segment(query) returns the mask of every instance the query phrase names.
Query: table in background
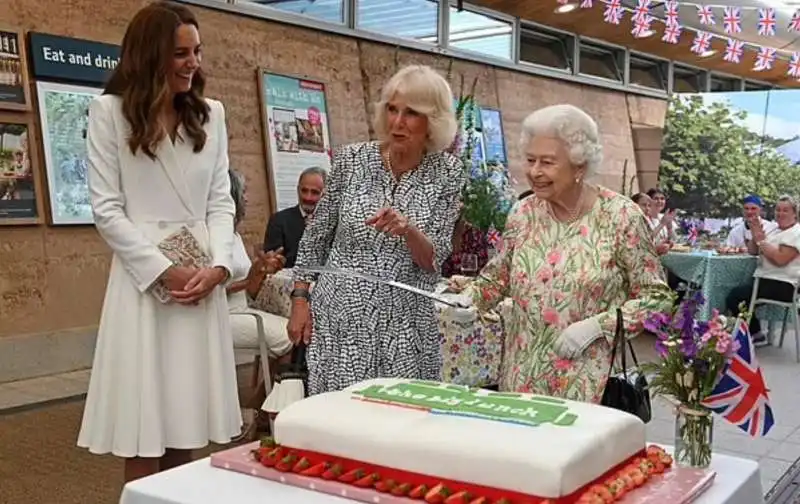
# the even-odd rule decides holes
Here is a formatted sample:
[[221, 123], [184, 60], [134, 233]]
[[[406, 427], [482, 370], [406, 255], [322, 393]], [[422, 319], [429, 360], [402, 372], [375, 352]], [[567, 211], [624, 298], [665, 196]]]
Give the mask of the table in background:
[[[207, 504], [264, 502], [286, 504], [352, 504], [354, 501], [283, 484], [211, 466], [209, 457], [189, 464], [129, 483], [123, 489], [120, 504]], [[713, 485], [692, 504], [763, 504], [763, 497], [758, 463], [754, 461], [715, 453], [710, 467], [717, 472]], [[664, 446], [669, 450], [673, 448]]]
[[[663, 265], [682, 280], [700, 285], [706, 301], [700, 316], [707, 320], [710, 316], [712, 309], [716, 309], [723, 314], [726, 310], [726, 299], [733, 288], [750, 283], [757, 266], [757, 257], [750, 255], [719, 255], [712, 251], [700, 251], [698, 252], [670, 252], [661, 258]], [[764, 306], [757, 309], [759, 317], [771, 321], [782, 321], [785, 313], [783, 308]]]
[[[501, 320], [478, 320], [474, 322], [464, 323], [456, 320], [454, 309], [437, 303], [436, 307], [439, 330], [442, 344], [443, 365], [442, 380], [451, 383], [475, 387], [481, 387], [498, 383], [503, 341], [503, 330]], [[291, 305], [290, 293], [293, 287], [291, 270], [283, 270], [277, 274], [267, 277], [252, 307], [281, 316], [289, 317]]]

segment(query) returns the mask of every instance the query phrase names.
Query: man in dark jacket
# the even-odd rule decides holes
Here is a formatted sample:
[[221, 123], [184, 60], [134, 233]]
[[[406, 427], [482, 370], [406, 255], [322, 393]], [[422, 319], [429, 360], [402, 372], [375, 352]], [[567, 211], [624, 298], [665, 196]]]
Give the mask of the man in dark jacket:
[[286, 258], [285, 268], [290, 268], [294, 266], [300, 241], [304, 231], [307, 218], [312, 214], [323, 192], [326, 180], [327, 173], [324, 169], [317, 167], [311, 167], [304, 170], [299, 177], [297, 190], [299, 204], [295, 206], [281, 210], [271, 216], [269, 220], [264, 239], [264, 251], [273, 251], [283, 246], [283, 253]]

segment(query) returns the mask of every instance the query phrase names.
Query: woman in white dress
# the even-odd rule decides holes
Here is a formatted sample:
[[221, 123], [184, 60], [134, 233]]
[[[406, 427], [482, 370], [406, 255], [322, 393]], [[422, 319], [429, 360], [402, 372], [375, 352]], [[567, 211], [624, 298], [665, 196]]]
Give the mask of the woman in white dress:
[[[90, 104], [87, 142], [90, 192], [96, 228], [114, 253], [99, 327], [91, 378], [78, 444], [97, 454], [111, 453], [125, 459], [126, 482], [191, 460], [191, 450], [205, 447], [209, 442], [226, 443], [241, 430], [233, 349], [224, 284], [231, 274], [234, 208], [230, 190], [224, 109], [219, 102], [203, 98], [205, 80], [200, 68], [201, 53], [197, 21], [190, 10], [182, 5], [158, 2], [139, 11], [129, 25], [122, 43], [121, 59], [102, 95]], [[211, 260], [210, 268], [176, 266], [157, 248], [160, 242], [182, 228], [191, 233]], [[169, 303], [161, 303], [151, 291], [156, 284], [164, 287], [171, 297]]]

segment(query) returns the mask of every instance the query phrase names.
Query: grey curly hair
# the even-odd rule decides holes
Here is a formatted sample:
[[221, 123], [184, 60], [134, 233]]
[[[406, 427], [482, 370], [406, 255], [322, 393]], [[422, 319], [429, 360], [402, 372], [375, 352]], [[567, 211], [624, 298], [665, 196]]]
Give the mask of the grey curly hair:
[[528, 115], [522, 123], [521, 143], [524, 148], [534, 136], [545, 136], [557, 138], [564, 143], [569, 154], [570, 162], [575, 166], [584, 166], [587, 177], [596, 173], [602, 161], [602, 148], [599, 141], [599, 134], [596, 122], [585, 112], [581, 109], [572, 105], [560, 104], [539, 109]]
[[245, 180], [242, 174], [233, 169], [229, 169], [230, 189], [230, 193], [235, 205], [234, 225], [238, 225], [245, 217], [245, 206], [244, 194]]

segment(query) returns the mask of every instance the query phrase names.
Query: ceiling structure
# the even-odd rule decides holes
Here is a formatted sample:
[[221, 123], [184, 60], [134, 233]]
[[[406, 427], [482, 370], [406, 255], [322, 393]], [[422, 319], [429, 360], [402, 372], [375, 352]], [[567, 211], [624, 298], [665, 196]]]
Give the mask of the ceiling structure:
[[[792, 51], [800, 51], [800, 32], [792, 32], [787, 29], [793, 13], [800, 8], [800, 1], [752, 0], [713, 0], [705, 3], [714, 7], [716, 26], [700, 25], [697, 13], [696, 3], [681, 2], [679, 17], [683, 29], [678, 44], [669, 44], [661, 40], [665, 26], [660, 20], [652, 24], [653, 35], [639, 40], [632, 35], [631, 13], [627, 11], [619, 25], [607, 24], [603, 18], [605, 3], [601, 0], [595, 0], [593, 7], [588, 9], [576, 8], [568, 12], [561, 13], [557, 12], [558, 3], [554, 0], [469, 0], [472, 3], [530, 21], [587, 37], [627, 47], [633, 50], [658, 56], [697, 67], [784, 87], [800, 87], [800, 81], [788, 75], [789, 59]], [[723, 60], [728, 35], [724, 33], [722, 20], [723, 12], [722, 6], [751, 7], [742, 11], [742, 32], [732, 36], [747, 43], [740, 64], [730, 63]], [[758, 12], [752, 8], [772, 7], [776, 9], [777, 27], [776, 36], [765, 37], [757, 34]], [[714, 53], [705, 57], [694, 54], [690, 49], [696, 33], [689, 28], [710, 32], [715, 35], [711, 47]], [[771, 70], [757, 71], [753, 69], [758, 51], [758, 45], [779, 49], [778, 56]], [[651, 13], [658, 19], [664, 19], [664, 1], [653, 0]], [[623, 4], [631, 8], [637, 4], [636, 0], [623, 0]]]

